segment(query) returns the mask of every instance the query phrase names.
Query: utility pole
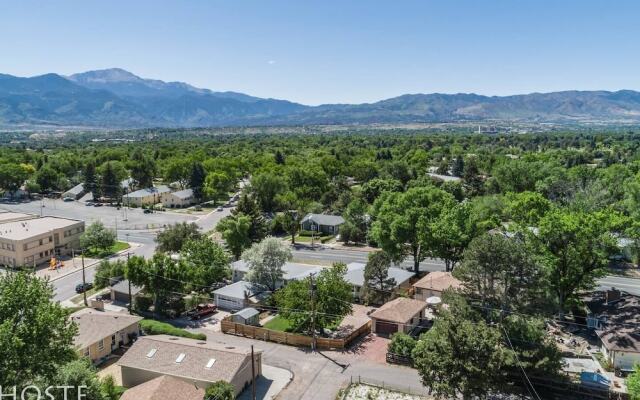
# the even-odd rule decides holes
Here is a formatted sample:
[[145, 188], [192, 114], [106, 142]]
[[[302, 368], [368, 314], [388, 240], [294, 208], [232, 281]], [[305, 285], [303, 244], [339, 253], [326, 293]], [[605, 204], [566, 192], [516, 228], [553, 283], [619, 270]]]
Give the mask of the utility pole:
[[84, 251], [82, 251], [82, 273], [83, 289], [83, 293], [84, 305], [88, 307], [88, 303], [86, 293], [86, 285], [85, 268], [84, 255]]
[[314, 280], [314, 273], [310, 273], [310, 283], [311, 309], [312, 307], [311, 314], [311, 320], [312, 338], [312, 342], [311, 347], [312, 351], [316, 351], [316, 288]]
[[[128, 310], [130, 315], [132, 315], [132, 298], [131, 287], [131, 283], [129, 279], [127, 279], [128, 285], [128, 293], [129, 299]], [[127, 269], [129, 265], [129, 260], [130, 254], [131, 253], [127, 252]]]
[[255, 346], [251, 345], [252, 373], [252, 400], [256, 400], [256, 388], [255, 369], [255, 364], [254, 347]]

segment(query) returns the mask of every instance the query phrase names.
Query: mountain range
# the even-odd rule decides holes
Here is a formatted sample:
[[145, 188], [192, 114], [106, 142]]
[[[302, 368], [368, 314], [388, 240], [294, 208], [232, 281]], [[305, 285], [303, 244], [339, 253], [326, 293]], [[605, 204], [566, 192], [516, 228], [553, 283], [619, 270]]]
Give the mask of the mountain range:
[[284, 100], [259, 98], [236, 92], [220, 92], [198, 88], [182, 82], [167, 82], [142, 78], [124, 70], [115, 68], [87, 72], [66, 76], [51, 73], [29, 78], [0, 74], [0, 126], [75, 126], [121, 128], [158, 127], [192, 127], [252, 125], [353, 124], [386, 123], [502, 121], [574, 123], [640, 123], [640, 92], [628, 90], [614, 91], [569, 91], [503, 96], [485, 96], [474, 94], [409, 94], [372, 103], [358, 104], [332, 104], [309, 106]]

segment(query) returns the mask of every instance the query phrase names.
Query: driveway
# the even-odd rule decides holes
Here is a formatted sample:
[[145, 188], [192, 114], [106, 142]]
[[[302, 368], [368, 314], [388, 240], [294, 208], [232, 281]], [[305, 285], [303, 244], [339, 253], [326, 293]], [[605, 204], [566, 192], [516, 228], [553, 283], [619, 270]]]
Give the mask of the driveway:
[[244, 338], [203, 329], [197, 330], [206, 334], [208, 341], [229, 345], [249, 347], [253, 344], [255, 349], [263, 352], [263, 360], [264, 364], [286, 369], [293, 372], [293, 381], [279, 394], [278, 399], [287, 400], [309, 399], [314, 400], [334, 400], [340, 388], [346, 387], [353, 376], [356, 380], [358, 376], [381, 382], [392, 382], [401, 383], [405, 387], [417, 390], [423, 390], [418, 373], [414, 369], [403, 367], [383, 364], [359, 358], [358, 354], [354, 352], [312, 352], [308, 349], [282, 345], [276, 343], [266, 342]]

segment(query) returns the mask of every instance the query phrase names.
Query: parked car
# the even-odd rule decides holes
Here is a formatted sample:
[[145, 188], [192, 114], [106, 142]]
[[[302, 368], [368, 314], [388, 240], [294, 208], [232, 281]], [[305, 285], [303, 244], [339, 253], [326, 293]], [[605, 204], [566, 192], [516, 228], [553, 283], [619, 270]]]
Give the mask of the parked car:
[[73, 202], [74, 200], [74, 199], [70, 197], [67, 197], [63, 198], [63, 201], [66, 202]]
[[90, 201], [86, 201], [88, 202], [85, 202], [85, 206], [93, 206], [94, 204], [94, 203]]
[[220, 207], [217, 207], [217, 211], [223, 211], [223, 207], [222, 206], [218, 206]]
[[94, 207], [101, 207], [104, 205], [101, 203], [96, 203], [95, 202]]
[[144, 209], [143, 213], [145, 214], [149, 214], [153, 212], [151, 209]]
[[93, 283], [87, 282], [86, 283], [82, 283], [78, 284], [75, 288], [76, 293], [80, 293], [79, 294], [87, 291], [93, 288]]
[[194, 309], [187, 311], [186, 315], [192, 320], [198, 320], [212, 314], [216, 312], [217, 308], [214, 304], [198, 304]]

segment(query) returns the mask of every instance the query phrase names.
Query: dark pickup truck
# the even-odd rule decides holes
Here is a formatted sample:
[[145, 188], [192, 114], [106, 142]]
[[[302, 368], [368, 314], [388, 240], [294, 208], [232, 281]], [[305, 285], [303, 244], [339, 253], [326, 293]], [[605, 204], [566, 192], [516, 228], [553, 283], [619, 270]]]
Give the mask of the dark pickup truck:
[[186, 315], [192, 320], [198, 320], [205, 317], [215, 313], [218, 308], [213, 304], [198, 304], [194, 309], [187, 311]]

